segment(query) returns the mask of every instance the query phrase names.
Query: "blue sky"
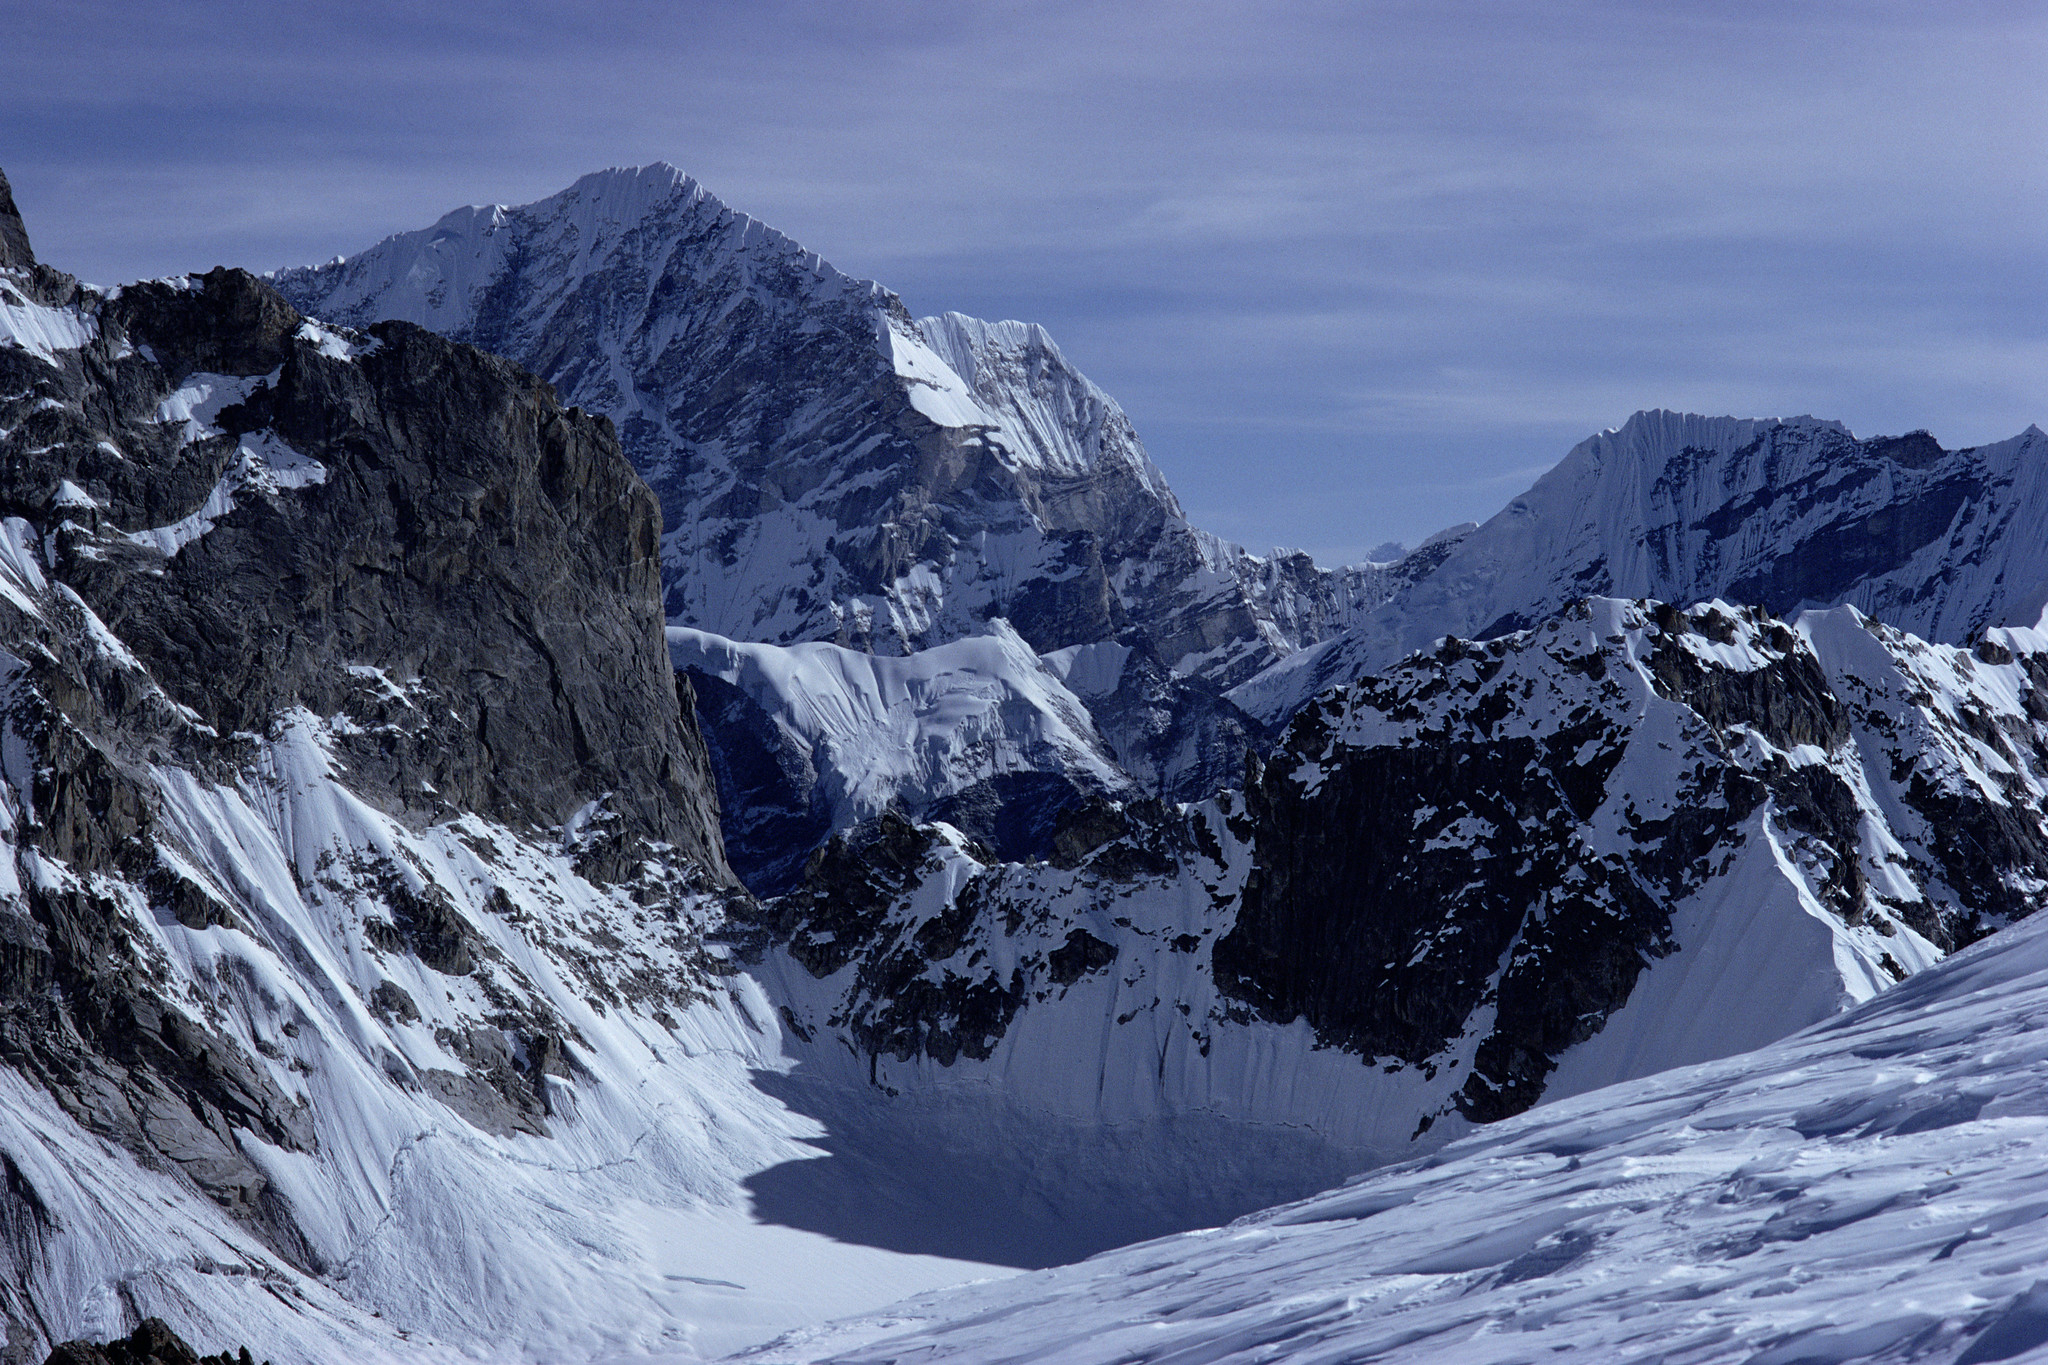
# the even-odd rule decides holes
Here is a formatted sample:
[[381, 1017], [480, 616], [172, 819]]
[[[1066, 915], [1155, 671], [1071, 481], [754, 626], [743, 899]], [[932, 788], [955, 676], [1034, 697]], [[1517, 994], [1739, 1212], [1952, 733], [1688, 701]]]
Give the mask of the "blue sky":
[[1328, 563], [1495, 511], [1578, 439], [1643, 407], [1839, 418], [1865, 436], [1925, 426], [1950, 446], [1997, 440], [2048, 417], [2048, 13], [2040, 3], [1227, 3], [577, 3], [98, 4], [16, 0], [0, 82], [0, 155], [43, 258], [100, 283], [229, 263], [263, 269], [344, 254], [466, 202], [527, 202], [601, 166], [668, 160], [847, 269], [896, 288], [912, 309], [1037, 319], [1127, 409], [1197, 523], [1252, 545], [1299, 544]]

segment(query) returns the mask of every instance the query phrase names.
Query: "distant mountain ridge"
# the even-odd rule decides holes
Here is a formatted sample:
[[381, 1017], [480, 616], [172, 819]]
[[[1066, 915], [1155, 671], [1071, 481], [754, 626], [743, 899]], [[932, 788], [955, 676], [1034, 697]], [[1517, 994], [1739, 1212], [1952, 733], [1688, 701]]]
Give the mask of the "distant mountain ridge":
[[1927, 638], [1956, 642], [1991, 624], [2033, 624], [2048, 599], [2048, 550], [2025, 530], [2048, 516], [2039, 429], [1991, 446], [1947, 452], [1925, 433], [1859, 441], [1838, 423], [1643, 412], [1587, 441], [1483, 527], [1446, 532], [1396, 563], [1323, 570], [1303, 555], [1256, 556], [1191, 526], [1118, 405], [1069, 365], [1042, 327], [946, 314], [916, 321], [884, 287], [846, 276], [776, 231], [725, 206], [671, 166], [588, 175], [563, 193], [519, 208], [465, 208], [343, 261], [278, 273], [277, 285], [304, 310], [352, 325], [398, 316], [510, 356], [555, 381], [567, 398], [613, 416], [629, 454], [660, 495], [668, 523], [663, 564], [670, 622], [743, 642], [823, 642], [903, 654], [983, 631], [1000, 616], [1038, 653], [1141, 634], [1168, 671], [1216, 689], [1272, 727], [1326, 687], [1373, 671], [1447, 634], [1481, 638], [1536, 621], [1583, 594], [1752, 602], [1778, 614], [1845, 603]]
[[1536, 623], [1579, 596], [1598, 593], [1690, 603], [1720, 597], [1788, 616], [1807, 608], [1847, 604], [1927, 640], [1961, 644], [1992, 625], [2036, 625], [2048, 600], [2048, 438], [2037, 426], [1995, 445], [1946, 451], [1926, 432], [1860, 441], [1839, 423], [1806, 417], [1766, 421], [1647, 411], [1581, 443], [1528, 491], [1460, 541], [1434, 570], [1366, 612], [1350, 628], [1231, 690], [1232, 699], [1270, 723], [1293, 713], [1323, 688], [1379, 669], [1447, 634], [1484, 639]]

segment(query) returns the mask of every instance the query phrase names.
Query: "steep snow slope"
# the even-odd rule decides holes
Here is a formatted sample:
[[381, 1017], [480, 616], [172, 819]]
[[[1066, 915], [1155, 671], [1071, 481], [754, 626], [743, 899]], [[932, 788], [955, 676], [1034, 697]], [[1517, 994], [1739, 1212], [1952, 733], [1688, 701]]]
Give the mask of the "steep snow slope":
[[1763, 421], [1650, 411], [1581, 443], [1526, 493], [1459, 543], [1437, 568], [1319, 648], [1284, 660], [1233, 692], [1233, 700], [1270, 722], [1283, 719], [1325, 686], [1373, 671], [1446, 635], [1483, 638], [1536, 623], [1578, 597], [1592, 592], [1686, 603], [1719, 597], [1789, 616], [1802, 608], [1846, 603], [1926, 639], [1958, 644], [1989, 625], [2033, 625], [2048, 599], [2048, 438], [2037, 427], [1994, 445], [1946, 452], [1926, 433], [1859, 441], [1839, 424], [1808, 417]]
[[1113, 638], [1134, 624], [1174, 669], [1232, 684], [1385, 598], [1391, 578], [1382, 568], [1328, 575], [1301, 556], [1256, 557], [1191, 528], [1120, 408], [1068, 364], [1042, 328], [946, 315], [914, 322], [890, 292], [844, 275], [767, 226], [729, 209], [671, 166], [599, 172], [534, 205], [456, 210], [430, 229], [397, 235], [346, 261], [278, 274], [276, 285], [303, 310], [345, 324], [400, 317], [510, 357], [556, 383], [566, 399], [613, 417], [629, 455], [661, 497], [668, 529], [663, 559], [670, 621], [737, 640], [781, 643], [826, 640], [878, 653], [901, 653], [981, 632], [1001, 615], [1039, 652]]
[[786, 1067], [775, 1008], [703, 938], [729, 894], [704, 759], [661, 634], [657, 509], [601, 420], [564, 410], [532, 375], [401, 322], [354, 334], [309, 324], [251, 276], [229, 271], [98, 294], [46, 269], [0, 272], [49, 345], [0, 347], [0, 1109], [0, 1315], [7, 1358], [37, 1359], [56, 1339], [113, 1334], [154, 1313], [209, 1351], [244, 1340], [275, 1361], [715, 1355], [790, 1326], [987, 1270], [848, 1244], [755, 1218], [744, 1183], [752, 1174], [817, 1158], [819, 1127], [756, 1084]]
[[1944, 949], [2032, 911], [2048, 888], [2048, 639], [2036, 630], [1994, 630], [1974, 653], [1922, 643], [1843, 608], [1786, 624], [1752, 611], [1593, 599], [1536, 629], [1479, 646], [1460, 642], [1328, 695], [1293, 723], [1250, 788], [1199, 806], [1099, 802], [1063, 816], [1046, 862], [1002, 864], [942, 823], [919, 828], [893, 816], [826, 847], [797, 892], [766, 904], [737, 944], [791, 1027], [807, 1112], [839, 1112], [855, 1094], [898, 1096], [905, 1114], [1026, 1112], [1145, 1139], [1190, 1161], [1206, 1138], [1169, 1131], [1189, 1114], [1312, 1137], [1283, 1164], [1288, 1179], [1391, 1158], [1559, 1094], [1757, 1046], [1829, 1016], [1937, 960]]
[[2048, 1345], [2048, 1210], [2038, 1176], [2048, 1158], [2048, 921], [2017, 925], [1842, 1016], [1762, 1050], [1545, 1105], [1417, 1161], [1373, 1173], [1344, 1188], [1218, 1229], [1166, 1239], [996, 1285], [921, 1298], [860, 1321], [801, 1332], [743, 1358], [757, 1362], [1005, 1361], [1422, 1362], [1463, 1365], [1543, 1359], [1674, 1361], [1755, 1365], [1863, 1361], [1983, 1362], [2037, 1358]]
[[[798, 1323], [992, 1272], [982, 1267], [900, 1256], [763, 1224], [750, 1215], [743, 1183], [751, 1172], [814, 1157], [817, 1126], [759, 1091], [752, 1073], [781, 1067], [772, 1008], [745, 980], [707, 981], [692, 919], [651, 919], [623, 890], [595, 886], [576, 874], [571, 850], [469, 817], [415, 834], [363, 805], [336, 777], [327, 725], [303, 715], [229, 788], [164, 770], [156, 796], [196, 879], [220, 890], [231, 921], [192, 929], [153, 910], [139, 891], [102, 878], [96, 885], [161, 983], [164, 1034], [190, 1019], [279, 1094], [296, 1128], [287, 1142], [237, 1128], [226, 1150], [173, 1149], [169, 1164], [246, 1162], [249, 1192], [286, 1215], [289, 1255], [259, 1242], [175, 1174], [149, 1175], [8, 1075], [10, 1219], [21, 1230], [0, 1295], [12, 1347], [119, 1331], [154, 1314], [210, 1349], [246, 1340], [277, 1362], [371, 1358], [563, 1360], [662, 1352], [686, 1358], [721, 1354]], [[386, 944], [393, 895], [379, 879], [406, 873], [452, 909], [445, 922], [474, 964], [458, 976]], [[53, 881], [65, 870], [18, 851]]]

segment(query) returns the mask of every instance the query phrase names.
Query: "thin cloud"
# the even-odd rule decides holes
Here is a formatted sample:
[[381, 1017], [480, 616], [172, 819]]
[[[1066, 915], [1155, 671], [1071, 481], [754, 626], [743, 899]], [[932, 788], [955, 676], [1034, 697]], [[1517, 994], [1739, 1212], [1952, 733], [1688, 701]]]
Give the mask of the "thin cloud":
[[474, 6], [32, 3], [10, 12], [10, 81], [0, 81], [0, 155], [46, 257], [103, 283], [235, 261], [261, 269], [355, 250], [463, 203], [533, 200], [598, 166], [666, 159], [848, 269], [896, 288], [914, 309], [1036, 318], [1127, 408], [1192, 512], [1249, 544], [1298, 543], [1327, 558], [1492, 513], [1509, 483], [1637, 408], [1667, 404], [1754, 415], [1808, 410], [1868, 432], [1926, 426], [1950, 442], [1992, 440], [2048, 417], [2048, 269], [2038, 227], [2048, 216], [2048, 105], [2036, 93], [2048, 56], [2048, 13], [2026, 4], [1328, 3], [890, 3], [479, 3]]

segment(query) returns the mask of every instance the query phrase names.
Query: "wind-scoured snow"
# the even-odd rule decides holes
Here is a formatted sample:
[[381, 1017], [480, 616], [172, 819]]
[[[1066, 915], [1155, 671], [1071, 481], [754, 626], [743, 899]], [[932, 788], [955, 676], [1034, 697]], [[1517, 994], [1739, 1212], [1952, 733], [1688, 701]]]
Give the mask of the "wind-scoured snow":
[[257, 388], [270, 380], [264, 377], [229, 376], [203, 372], [188, 375], [177, 389], [159, 403], [155, 413], [155, 420], [160, 423], [180, 423], [186, 444], [222, 433], [213, 421], [223, 409], [245, 401]]
[[48, 364], [56, 365], [58, 353], [77, 349], [87, 345], [98, 335], [97, 320], [75, 307], [49, 307], [24, 297], [5, 281], [0, 281], [0, 344], [21, 349]]
[[908, 328], [883, 322], [884, 342], [889, 350], [895, 374], [904, 381], [913, 407], [941, 428], [992, 429], [997, 421], [976, 402], [971, 388], [934, 353], [922, 337], [908, 334]]
[[31, 1321], [39, 1301], [66, 1305], [67, 1315], [50, 1323], [53, 1339], [125, 1337], [138, 1305], [185, 1326], [190, 1337], [211, 1349], [257, 1339], [274, 1360], [356, 1360], [371, 1365], [450, 1358], [450, 1353], [418, 1349], [401, 1330], [284, 1265], [267, 1249], [172, 1176], [145, 1169], [119, 1148], [85, 1134], [40, 1090], [10, 1070], [0, 1070], [0, 1147], [22, 1216], [16, 1235], [41, 1262], [36, 1283], [0, 1283], [0, 1305]]
[[955, 312], [920, 319], [916, 325], [924, 340], [979, 401], [1009, 458], [1057, 476], [1083, 477], [1106, 460], [1124, 465], [1157, 499], [1178, 510], [1164, 478], [1128, 430], [1128, 421], [1114, 400], [1072, 367], [1043, 326], [1015, 321], [988, 322]]
[[[38, 1359], [60, 1340], [118, 1335], [153, 1314], [208, 1353], [247, 1343], [265, 1359], [286, 1362], [687, 1360], [715, 1357], [797, 1325], [1004, 1270], [974, 1262], [855, 1244], [757, 1214], [747, 1180], [825, 1159], [822, 1125], [762, 1085], [790, 1068], [778, 1009], [705, 933], [719, 924], [726, 890], [670, 841], [643, 846], [622, 873], [585, 875], [618, 816], [605, 793], [556, 829], [431, 801], [427, 815], [353, 767], [378, 746], [413, 742], [403, 723], [454, 704], [403, 666], [403, 635], [368, 635], [371, 658], [318, 663], [320, 711], [283, 703], [230, 734], [166, 694], [137, 632], [178, 628], [85, 577], [110, 561], [143, 576], [196, 572], [199, 540], [236, 507], [274, 498], [295, 516], [334, 493], [331, 470], [265, 427], [228, 437], [221, 412], [256, 395], [266, 379], [195, 372], [177, 383], [101, 335], [94, 354], [8, 396], [9, 425], [49, 424], [14, 437], [17, 515], [0, 526], [0, 937], [9, 1043], [0, 1103], [0, 1356]], [[87, 472], [118, 460], [183, 475], [154, 505], [191, 514], [133, 532], [133, 492]], [[308, 323], [291, 342], [299, 362], [343, 370], [368, 344]], [[674, 715], [673, 677], [653, 654], [656, 715]], [[195, 694], [251, 685], [232, 672], [201, 677]], [[94, 387], [117, 361], [127, 382]], [[103, 975], [65, 976], [85, 956]]]
[[1762, 1050], [1565, 1099], [1490, 1127], [1422, 1160], [1372, 1173], [1341, 1189], [1217, 1229], [1148, 1243], [996, 1285], [924, 1297], [861, 1320], [797, 1333], [742, 1358], [756, 1362], [1006, 1361], [1405, 1362], [1475, 1365], [1553, 1359], [1791, 1365], [1795, 1362], [2019, 1360], [2048, 1349], [2048, 1209], [2038, 1174], [2048, 1160], [2048, 922], [2020, 924], [1846, 1014]]
[[[212, 530], [216, 523], [235, 509], [238, 499], [252, 492], [268, 495], [323, 483], [328, 473], [322, 464], [290, 448], [272, 432], [264, 431], [245, 436], [230, 467], [213, 488], [202, 506], [173, 524], [129, 533], [129, 539], [170, 557]], [[188, 429], [203, 419], [187, 416]]]

